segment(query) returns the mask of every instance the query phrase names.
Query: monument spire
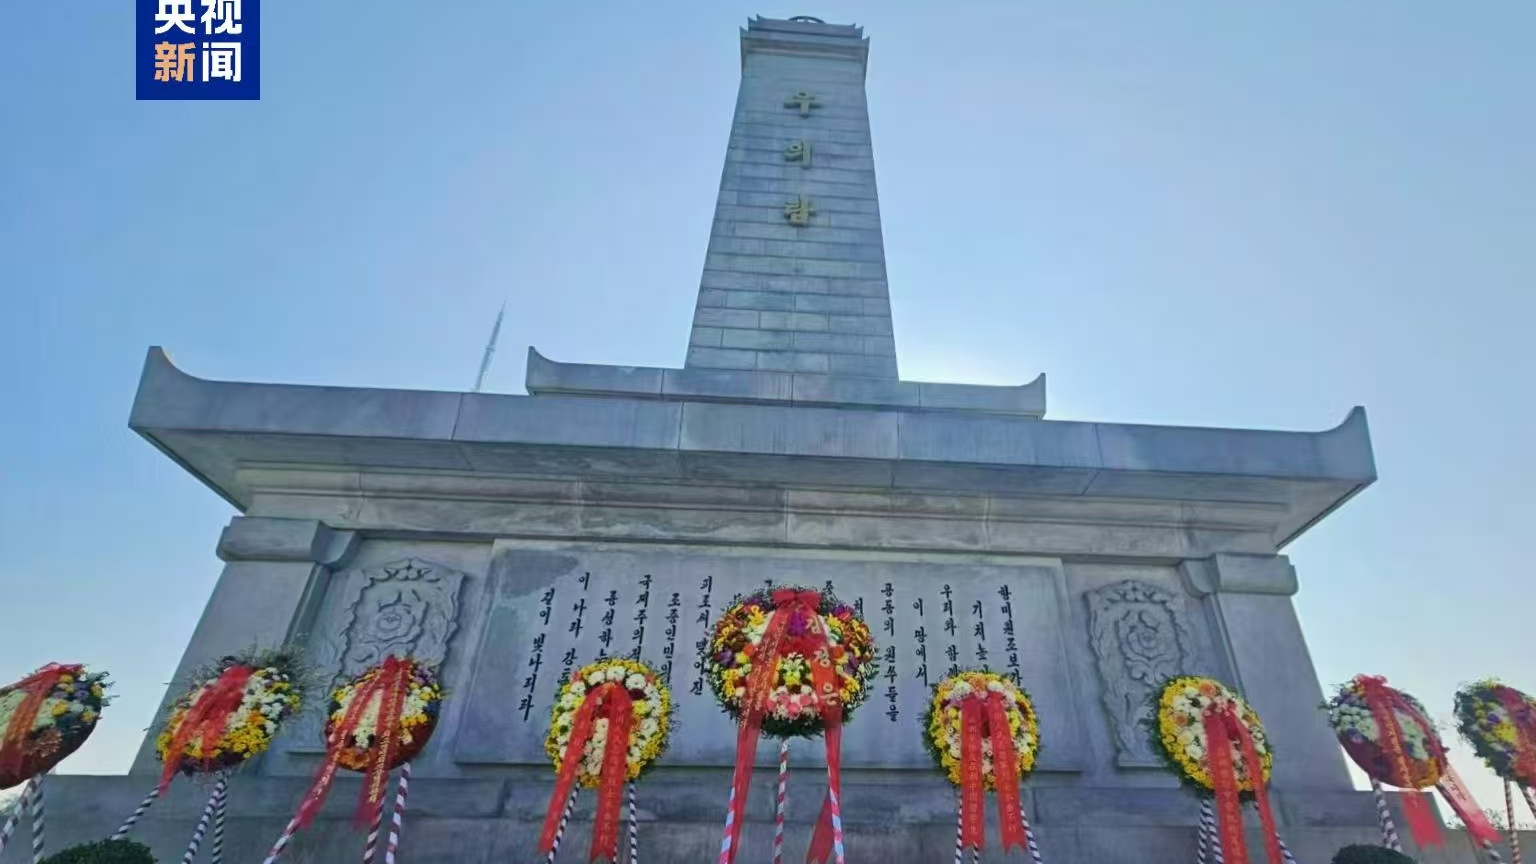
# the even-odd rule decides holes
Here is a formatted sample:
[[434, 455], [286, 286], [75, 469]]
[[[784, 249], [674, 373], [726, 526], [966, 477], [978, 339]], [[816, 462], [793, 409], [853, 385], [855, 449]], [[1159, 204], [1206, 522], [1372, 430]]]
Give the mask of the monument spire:
[[865, 89], [868, 43], [858, 26], [831, 25], [803, 16], [787, 20], [755, 18], [741, 34], [742, 76], [685, 366], [689, 368], [778, 371], [891, 379], [898, 378]]

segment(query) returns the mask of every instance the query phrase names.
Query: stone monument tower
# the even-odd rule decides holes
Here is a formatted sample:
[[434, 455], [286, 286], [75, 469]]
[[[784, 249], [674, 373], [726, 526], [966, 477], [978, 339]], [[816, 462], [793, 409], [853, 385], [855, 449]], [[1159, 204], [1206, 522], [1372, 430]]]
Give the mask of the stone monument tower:
[[[418, 762], [402, 856], [413, 864], [529, 860], [554, 774], [541, 746], [557, 678], [597, 656], [638, 655], [662, 671], [677, 695], [679, 730], [663, 768], [641, 785], [642, 845], [647, 861], [698, 861], [718, 848], [735, 732], [710, 699], [698, 659], [708, 626], [734, 595], [773, 583], [828, 585], [861, 610], [880, 643], [880, 685], [845, 733], [845, 826], [854, 860], [942, 860], [952, 850], [954, 795], [928, 764], [919, 723], [929, 686], [954, 668], [984, 663], [1025, 683], [1040, 710], [1044, 751], [1024, 801], [1050, 862], [1147, 864], [1192, 860], [1197, 806], [1155, 762], [1140, 724], [1153, 685], [1176, 672], [1216, 675], [1239, 687], [1265, 718], [1278, 756], [1274, 784], [1287, 838], [1302, 861], [1324, 861], [1340, 843], [1374, 836], [1372, 800], [1355, 792], [1318, 704], [1322, 696], [1291, 601], [1298, 575], [1278, 550], [1375, 479], [1365, 413], [1355, 408], [1339, 427], [1316, 434], [1047, 421], [1044, 376], [1017, 388], [920, 383], [898, 377], [864, 82], [869, 44], [858, 27], [757, 18], [741, 34], [742, 79], [683, 369], [577, 365], [529, 354], [526, 396], [214, 382], [191, 377], [151, 349], [129, 425], [239, 510], [216, 547], [226, 565], [182, 662], [182, 671], [254, 643], [300, 642], [330, 681], [355, 673], [396, 651], [441, 664], [449, 696], [437, 735]], [[319, 719], [311, 713], [236, 783], [229, 843], [242, 860], [258, 860], [296, 804], [320, 757]], [[147, 741], [128, 778], [58, 778], [50, 812], [55, 830], [102, 837], [134, 804], [156, 767]], [[320, 862], [353, 856], [359, 841], [345, 828], [350, 796], [338, 791], [334, 811], [294, 848]], [[165, 856], [180, 850], [193, 801], [152, 810], [143, 830]], [[791, 793], [790, 821], [801, 849], [820, 798], [819, 777], [807, 769]], [[756, 845], [771, 831], [771, 796], [758, 791], [745, 842]]]

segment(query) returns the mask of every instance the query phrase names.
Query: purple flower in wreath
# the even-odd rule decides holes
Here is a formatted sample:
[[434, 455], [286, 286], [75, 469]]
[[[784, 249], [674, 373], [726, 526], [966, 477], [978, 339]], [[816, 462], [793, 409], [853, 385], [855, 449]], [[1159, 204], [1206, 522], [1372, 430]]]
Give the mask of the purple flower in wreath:
[[726, 666], [733, 666], [734, 656], [730, 651], [722, 651], [717, 654], [716, 660], [719, 665]]
[[789, 635], [798, 637], [805, 635], [807, 628], [806, 622], [800, 613], [796, 612], [791, 619], [788, 626], [788, 631]]

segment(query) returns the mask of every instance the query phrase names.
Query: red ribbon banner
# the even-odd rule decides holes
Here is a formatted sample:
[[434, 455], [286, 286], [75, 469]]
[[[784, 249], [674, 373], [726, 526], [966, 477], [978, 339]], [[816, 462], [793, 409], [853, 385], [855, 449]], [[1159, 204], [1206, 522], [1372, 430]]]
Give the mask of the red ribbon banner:
[[374, 814], [378, 813], [388, 790], [389, 774], [397, 755], [400, 743], [399, 722], [402, 715], [408, 686], [409, 663], [390, 655], [385, 662], [380, 675], [375, 680], [377, 684], [376, 691], [381, 693], [377, 720], [372, 733], [373, 752], [354, 816], [355, 826], [362, 827], [369, 824]]
[[327, 739], [327, 755], [320, 771], [301, 803], [296, 815], [295, 831], [307, 827], [318, 813], [338, 769], [341, 750], [358, 730], [365, 709], [377, 695], [383, 697], [372, 731], [375, 753], [367, 771], [354, 819], [357, 824], [367, 824], [382, 803], [388, 772], [397, 752], [399, 719], [404, 700], [410, 662], [391, 655], [383, 663], [379, 673], [358, 688], [340, 723], [334, 724]]
[[997, 790], [1001, 836], [1004, 853], [1014, 847], [1025, 848], [1022, 824], [1022, 807], [1019, 787], [1018, 756], [1007, 721], [1007, 699], [1003, 694], [986, 690], [983, 682], [975, 693], [964, 698], [960, 703], [962, 843], [978, 850], [984, 848], [985, 837], [983, 739], [991, 741], [995, 785]]
[[607, 719], [609, 726], [603, 756], [590, 860], [617, 861], [619, 828], [624, 785], [628, 777], [627, 757], [633, 722], [633, 700], [622, 682], [607, 681], [588, 690], [577, 712], [546, 815], [539, 846], [540, 853], [547, 855], [553, 847], [565, 803], [569, 797], [588, 743], [591, 739], [597, 719]]
[[1252, 783], [1265, 839], [1266, 856], [1269, 864], [1282, 864], [1283, 860], [1277, 827], [1263, 778], [1263, 764], [1251, 735], [1230, 704], [1208, 707], [1202, 718], [1205, 731], [1211, 778], [1216, 802], [1221, 847], [1229, 864], [1249, 864], [1249, 857], [1244, 834], [1241, 807], [1241, 790], [1233, 757], [1234, 747], [1242, 757], [1244, 771]]
[[1499, 833], [1491, 824], [1477, 804], [1455, 770], [1447, 762], [1445, 771], [1438, 787], [1456, 814], [1460, 818], [1474, 842], [1482, 846], [1489, 846], [1500, 843], [1502, 839]]
[[[820, 595], [817, 591], [780, 589], [771, 594], [775, 609], [754, 654], [752, 668], [746, 679], [733, 780], [732, 824], [727, 864], [735, 864], [762, 720], [768, 712], [779, 660], [786, 654], [798, 653], [808, 659], [825, 729], [829, 787], [807, 854], [807, 861], [818, 864], [827, 860], [833, 848], [831, 802], [834, 795], [841, 801], [840, 776], [840, 744], [843, 709], [835, 671], [832, 667], [830, 643], [819, 615]], [[790, 623], [798, 618], [806, 628], [803, 635], [789, 635]]]
[[1268, 860], [1273, 864], [1281, 864], [1283, 859], [1277, 825], [1267, 793], [1267, 785], [1264, 778], [1263, 763], [1249, 729], [1242, 723], [1234, 710], [1229, 706], [1224, 716], [1230, 737], [1236, 741], [1245, 764], [1245, 771], [1251, 780], [1263, 830]]
[[987, 690], [983, 682], [974, 695], [968, 696], [961, 702], [962, 785], [962, 824], [967, 844], [978, 850], [983, 849], [985, 840], [983, 738], [989, 739], [992, 745], [994, 780], [998, 798], [1001, 841], [1004, 853], [1014, 847], [1025, 849], [1019, 786], [1018, 756], [1008, 724], [1006, 698], [1003, 694]]
[[1495, 685], [1494, 690], [1500, 704], [1509, 715], [1510, 721], [1516, 728], [1516, 754], [1513, 768], [1518, 782], [1527, 785], [1536, 785], [1536, 710], [1520, 692], [1504, 685]]
[[1249, 858], [1243, 831], [1239, 789], [1226, 725], [1219, 712], [1208, 709], [1202, 716], [1206, 739], [1209, 767], [1216, 807], [1218, 828], [1225, 861], [1231, 864], [1248, 864]]
[[997, 789], [1002, 847], [1005, 854], [1011, 848], [1025, 849], [1025, 838], [1023, 827], [1018, 757], [1007, 719], [1008, 698], [1002, 693], [988, 691], [988, 719], [993, 747], [995, 783]]
[[198, 740], [203, 753], [209, 752], [224, 736], [232, 714], [239, 709], [244, 697], [245, 690], [254, 670], [249, 666], [237, 664], [223, 670], [217, 678], [201, 691], [185, 713], [167, 748], [158, 789], [161, 794], [167, 789], [178, 770], [186, 749], [194, 740]]
[[0, 775], [17, 774], [22, 770], [26, 755], [26, 740], [36, 721], [36, 717], [48, 695], [55, 689], [62, 675], [80, 675], [83, 671], [83, 666], [76, 664], [63, 664], [51, 663], [16, 683], [12, 689], [21, 691], [26, 694], [11, 716], [0, 742]]
[[[1403, 732], [1397, 718], [1397, 708], [1403, 708], [1422, 728], [1428, 741], [1438, 741], [1433, 730], [1412, 706], [1394, 689], [1387, 686], [1385, 677], [1360, 675], [1356, 679], [1379, 730], [1379, 745], [1403, 784], [1411, 784], [1414, 779], [1403, 741]], [[1403, 786], [1403, 810], [1414, 842], [1420, 849], [1444, 845], [1439, 825], [1426, 794], [1410, 786]]]
[[984, 701], [979, 698], [965, 698], [960, 705], [961, 780], [961, 824], [963, 844], [974, 849], [983, 849], [985, 835], [983, 757], [982, 748], [984, 717]]

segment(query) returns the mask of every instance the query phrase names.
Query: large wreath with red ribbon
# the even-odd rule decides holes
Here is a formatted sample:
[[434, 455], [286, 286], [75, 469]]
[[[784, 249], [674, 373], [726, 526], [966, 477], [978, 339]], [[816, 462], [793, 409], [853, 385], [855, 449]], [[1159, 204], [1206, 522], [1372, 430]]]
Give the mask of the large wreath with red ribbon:
[[356, 824], [364, 824], [379, 811], [388, 788], [389, 772], [421, 753], [435, 728], [441, 711], [442, 689], [434, 670], [414, 660], [392, 656], [336, 689], [331, 695], [325, 727], [326, 757], [315, 782], [301, 804], [295, 823], [296, 828], [307, 826], [317, 814], [337, 770], [342, 768], [366, 774], [355, 815]]
[[341, 767], [358, 772], [389, 771], [418, 755], [426, 745], [437, 724], [443, 692], [434, 671], [420, 662], [391, 656], [383, 663], [336, 689], [331, 696], [326, 733], [328, 747]]
[[842, 726], [866, 697], [875, 671], [875, 647], [868, 627], [851, 606], [839, 602], [831, 592], [807, 588], [787, 587], [757, 591], [724, 611], [715, 626], [703, 667], [719, 704], [738, 724], [738, 741], [728, 823], [729, 832], [722, 864], [732, 864], [737, 851], [760, 733], [783, 738], [825, 735], [829, 786], [827, 798], [812, 838], [808, 860], [825, 860], [834, 845], [833, 818], [840, 796], [840, 746]]
[[565, 806], [575, 785], [598, 790], [591, 856], [617, 862], [619, 820], [625, 783], [637, 778], [664, 754], [671, 725], [671, 694], [658, 673], [644, 662], [626, 659], [605, 659], [575, 670], [557, 694], [545, 747], [558, 773], [540, 840], [540, 852], [547, 855], [553, 846]]
[[1326, 705], [1330, 723], [1347, 754], [1369, 776], [1381, 782], [1406, 789], [1423, 789], [1435, 786], [1441, 778], [1447, 763], [1444, 749], [1424, 706], [1411, 696], [1386, 685], [1384, 678], [1359, 676], [1342, 686]]
[[[1186, 783], [1203, 792], [1214, 792], [1218, 784], [1217, 772], [1230, 770], [1235, 788], [1245, 799], [1252, 797], [1257, 788], [1255, 782], [1266, 783], [1272, 775], [1273, 757], [1259, 716], [1245, 701], [1224, 684], [1211, 678], [1184, 676], [1166, 681], [1159, 693], [1156, 716], [1156, 748]], [[1245, 739], [1251, 743], [1254, 758], [1249, 760], [1244, 753]], [[1224, 752], [1218, 745], [1226, 744]]]
[[1384, 677], [1360, 675], [1340, 687], [1325, 705], [1330, 723], [1346, 753], [1372, 780], [1404, 789], [1403, 810], [1415, 843], [1422, 848], [1441, 844], [1439, 824], [1426, 794], [1417, 791], [1437, 786], [1473, 836], [1481, 842], [1497, 842], [1499, 838], [1446, 759], [1446, 748], [1422, 703], [1410, 695], [1387, 685]]
[[849, 605], [842, 604], [829, 592], [800, 588], [759, 590], [724, 611], [716, 623], [705, 668], [713, 693], [726, 712], [739, 722], [757, 712], [762, 731], [774, 737], [812, 737], [825, 731], [834, 705], [840, 722], [846, 721], [866, 697], [875, 669], [875, 650], [869, 629]]
[[1247, 864], [1248, 854], [1244, 838], [1241, 805], [1244, 800], [1253, 800], [1258, 807], [1269, 864], [1283, 864], [1277, 825], [1266, 789], [1273, 771], [1273, 757], [1260, 717], [1245, 701], [1223, 683], [1207, 677], [1183, 676], [1168, 680], [1158, 691], [1154, 724], [1156, 748], [1184, 783], [1214, 798], [1221, 845], [1228, 864]]
[[160, 791], [164, 791], [177, 772], [193, 775], [233, 769], [268, 749], [281, 724], [301, 708], [303, 676], [293, 655], [278, 651], [223, 658], [214, 668], [196, 676], [193, 684], [169, 707], [166, 721], [156, 738], [156, 751], [163, 764]]
[[1516, 689], [1492, 680], [1485, 680], [1464, 687], [1455, 695], [1455, 706], [1460, 734], [1491, 769], [1504, 780], [1529, 787], [1536, 787], [1536, 699]]
[[18, 682], [0, 688], [0, 790], [15, 786], [50, 770], [84, 743], [96, 726], [102, 709], [110, 701], [105, 692], [110, 685], [107, 673], [90, 673], [81, 664], [48, 664]]
[[980, 850], [985, 839], [984, 790], [998, 791], [999, 821], [1004, 852], [1014, 845], [1025, 847], [1019, 784], [1034, 768], [1039, 748], [1039, 721], [1028, 694], [1010, 679], [987, 670], [975, 670], [944, 678], [934, 688], [925, 719], [926, 740], [931, 756], [949, 781], [961, 789], [960, 829], [962, 842]]

